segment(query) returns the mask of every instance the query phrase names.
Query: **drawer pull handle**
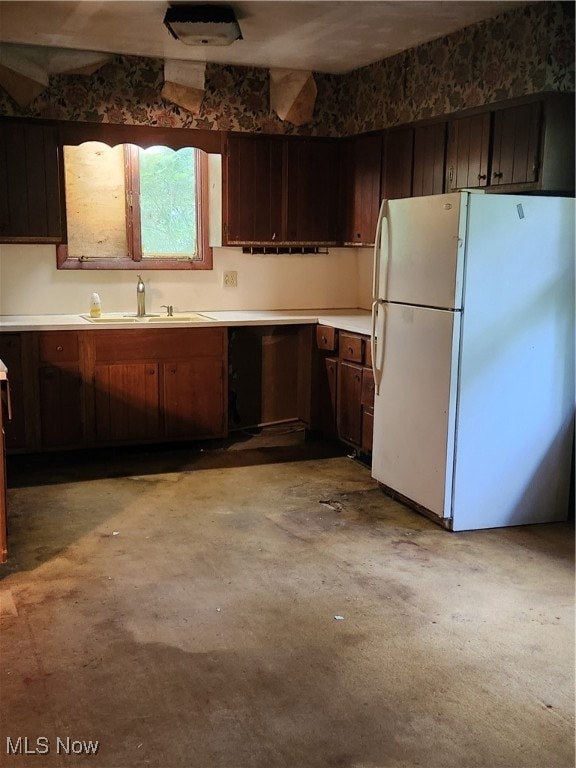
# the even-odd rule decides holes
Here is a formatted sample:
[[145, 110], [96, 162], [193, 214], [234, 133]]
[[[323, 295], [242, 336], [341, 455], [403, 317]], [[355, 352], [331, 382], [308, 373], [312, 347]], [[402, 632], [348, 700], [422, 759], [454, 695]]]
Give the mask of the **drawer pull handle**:
[[60, 345], [59, 344], [56, 348], [58, 352], [59, 352], [63, 351], [63, 347]]

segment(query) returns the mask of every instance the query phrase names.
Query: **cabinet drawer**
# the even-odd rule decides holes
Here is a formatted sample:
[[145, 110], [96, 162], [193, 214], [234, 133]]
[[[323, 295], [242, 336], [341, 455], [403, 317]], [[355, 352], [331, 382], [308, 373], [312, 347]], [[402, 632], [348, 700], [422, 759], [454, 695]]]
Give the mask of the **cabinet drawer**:
[[374, 404], [375, 386], [374, 379], [371, 368], [364, 368], [362, 375], [362, 382], [361, 403], [363, 407], [373, 408]]
[[343, 359], [359, 363], [363, 363], [363, 349], [364, 345], [362, 337], [346, 333], [340, 333], [340, 357]]
[[96, 362], [107, 362], [185, 359], [196, 357], [223, 357], [226, 348], [225, 339], [226, 328], [185, 329], [172, 328], [168, 329], [126, 329], [111, 331], [98, 331], [93, 334]]
[[79, 353], [78, 333], [65, 331], [63, 332], [44, 332], [39, 335], [39, 357], [41, 362], [59, 363], [62, 362], [74, 362], [78, 361]]
[[316, 335], [317, 347], [320, 349], [330, 351], [336, 351], [338, 342], [338, 334], [336, 329], [330, 326], [318, 325], [316, 328]]

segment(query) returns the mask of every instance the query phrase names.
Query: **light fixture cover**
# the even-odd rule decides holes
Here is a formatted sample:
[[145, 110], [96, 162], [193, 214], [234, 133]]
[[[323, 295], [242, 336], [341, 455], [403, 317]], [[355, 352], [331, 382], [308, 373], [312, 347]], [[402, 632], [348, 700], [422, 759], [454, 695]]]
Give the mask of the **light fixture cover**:
[[227, 6], [213, 5], [173, 5], [167, 9], [164, 19], [164, 23], [173, 37], [188, 45], [229, 45], [236, 40], [243, 38], [233, 9]]

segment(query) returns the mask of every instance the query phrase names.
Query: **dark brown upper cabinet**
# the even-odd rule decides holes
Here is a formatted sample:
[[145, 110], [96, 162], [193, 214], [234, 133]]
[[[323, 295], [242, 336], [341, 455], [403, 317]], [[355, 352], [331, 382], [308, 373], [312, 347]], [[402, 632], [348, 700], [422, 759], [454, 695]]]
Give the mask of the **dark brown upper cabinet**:
[[542, 105], [538, 102], [501, 110], [494, 113], [493, 143], [490, 185], [515, 184], [537, 181], [539, 169], [539, 151]]
[[397, 128], [385, 132], [383, 140], [382, 161], [382, 180], [381, 195], [382, 199], [398, 199], [412, 196], [412, 181], [414, 146], [414, 129], [410, 127]]
[[229, 138], [223, 166], [223, 240], [226, 245], [265, 245], [298, 244], [325, 245], [337, 243], [340, 162], [338, 140], [330, 139], [231, 134]]
[[488, 111], [477, 115], [455, 119], [449, 123], [446, 170], [446, 191], [451, 192], [459, 189], [484, 187], [489, 183], [488, 178], [490, 139], [491, 115]]
[[323, 245], [330, 245], [339, 243], [338, 229], [339, 223], [338, 209], [340, 168], [340, 152], [338, 140], [315, 138], [311, 139], [289, 138], [284, 143], [285, 176], [284, 183], [284, 196], [286, 223], [284, 234], [284, 240], [289, 243], [305, 243]]
[[374, 241], [380, 202], [383, 134], [353, 136], [346, 140], [344, 155], [344, 186], [345, 228], [343, 239], [345, 245], [372, 245]]
[[57, 130], [54, 126], [32, 121], [2, 120], [0, 124], [0, 242], [9, 243], [27, 242], [32, 243], [59, 243], [62, 238], [62, 229]]
[[223, 164], [223, 241], [229, 245], [244, 244], [255, 244], [281, 241], [283, 232], [283, 211], [282, 188], [283, 164], [283, 142], [281, 137], [274, 137], [244, 134], [230, 136]]
[[444, 192], [444, 183], [446, 148], [446, 130], [447, 126], [445, 121], [428, 125], [416, 127], [414, 131], [414, 157], [412, 181], [412, 196], [418, 196], [440, 194]]
[[529, 102], [495, 110], [493, 114], [493, 136], [491, 158], [491, 171], [489, 183], [491, 191], [514, 192], [544, 191], [559, 194], [574, 195], [574, 93], [550, 93]]

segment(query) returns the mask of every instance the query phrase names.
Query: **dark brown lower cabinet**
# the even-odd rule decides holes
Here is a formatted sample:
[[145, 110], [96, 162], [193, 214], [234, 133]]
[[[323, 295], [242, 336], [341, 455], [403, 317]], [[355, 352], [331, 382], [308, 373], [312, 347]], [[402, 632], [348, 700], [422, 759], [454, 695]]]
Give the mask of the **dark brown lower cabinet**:
[[166, 438], [184, 438], [192, 435], [197, 438], [208, 437], [220, 437], [226, 435], [225, 382], [224, 361], [219, 357], [201, 359], [178, 360], [163, 364], [163, 380], [164, 384], [163, 395], [164, 428]]
[[284, 325], [280, 326], [249, 326], [230, 329], [229, 352], [229, 390], [230, 428], [238, 429], [298, 420], [308, 424], [310, 419], [310, 390], [312, 351], [312, 330], [311, 326]]
[[171, 328], [167, 329], [146, 329], [27, 332], [19, 334], [0, 334], [0, 359], [10, 363], [14, 410], [14, 430], [8, 448], [24, 452], [186, 439], [216, 438], [227, 435], [227, 328]]
[[339, 438], [360, 447], [362, 440], [362, 408], [361, 404], [362, 382], [362, 367], [346, 361], [340, 361], [339, 365], [338, 388], [338, 412], [337, 421]]
[[40, 411], [41, 435], [41, 447], [52, 448], [78, 447], [83, 442], [83, 382], [79, 364], [63, 364], [58, 366], [54, 365], [40, 366], [38, 375]]
[[320, 428], [323, 434], [329, 438], [334, 438], [338, 437], [337, 420], [338, 375], [338, 359], [334, 358], [324, 358], [321, 374], [320, 415]]
[[227, 433], [226, 380], [227, 332], [225, 328], [174, 328], [170, 329], [138, 329], [92, 332], [89, 346], [95, 361], [93, 397], [95, 426], [95, 441], [100, 444], [130, 442], [212, 438], [221, 437]]
[[8, 557], [7, 544], [7, 511], [6, 492], [5, 443], [4, 423], [8, 416], [8, 380], [0, 380], [0, 563], [4, 563]]
[[375, 386], [372, 368], [364, 367], [362, 373], [362, 393], [361, 397], [362, 413], [362, 433], [361, 446], [363, 451], [368, 452], [372, 452], [374, 421], [374, 406]]
[[27, 444], [27, 430], [24, 371], [25, 361], [25, 340], [20, 333], [2, 333], [0, 337], [0, 358], [7, 367], [10, 384], [11, 420], [5, 420], [4, 425], [6, 450], [16, 450], [25, 448]]
[[149, 440], [161, 437], [160, 422], [160, 407], [158, 363], [128, 363], [97, 365], [95, 369], [94, 388], [95, 438], [97, 443]]
[[37, 377], [40, 423], [40, 445], [44, 448], [63, 448], [81, 446], [84, 438], [84, 381], [80, 353], [81, 343], [79, 334], [74, 331], [46, 331], [37, 334], [38, 364]]
[[[374, 381], [371, 367], [370, 338], [365, 335], [336, 330], [328, 327], [317, 326], [318, 381], [316, 388], [316, 397], [318, 401], [318, 428], [328, 438], [336, 437], [361, 452], [370, 453], [372, 449], [374, 403]], [[338, 357], [333, 356], [338, 351]]]

